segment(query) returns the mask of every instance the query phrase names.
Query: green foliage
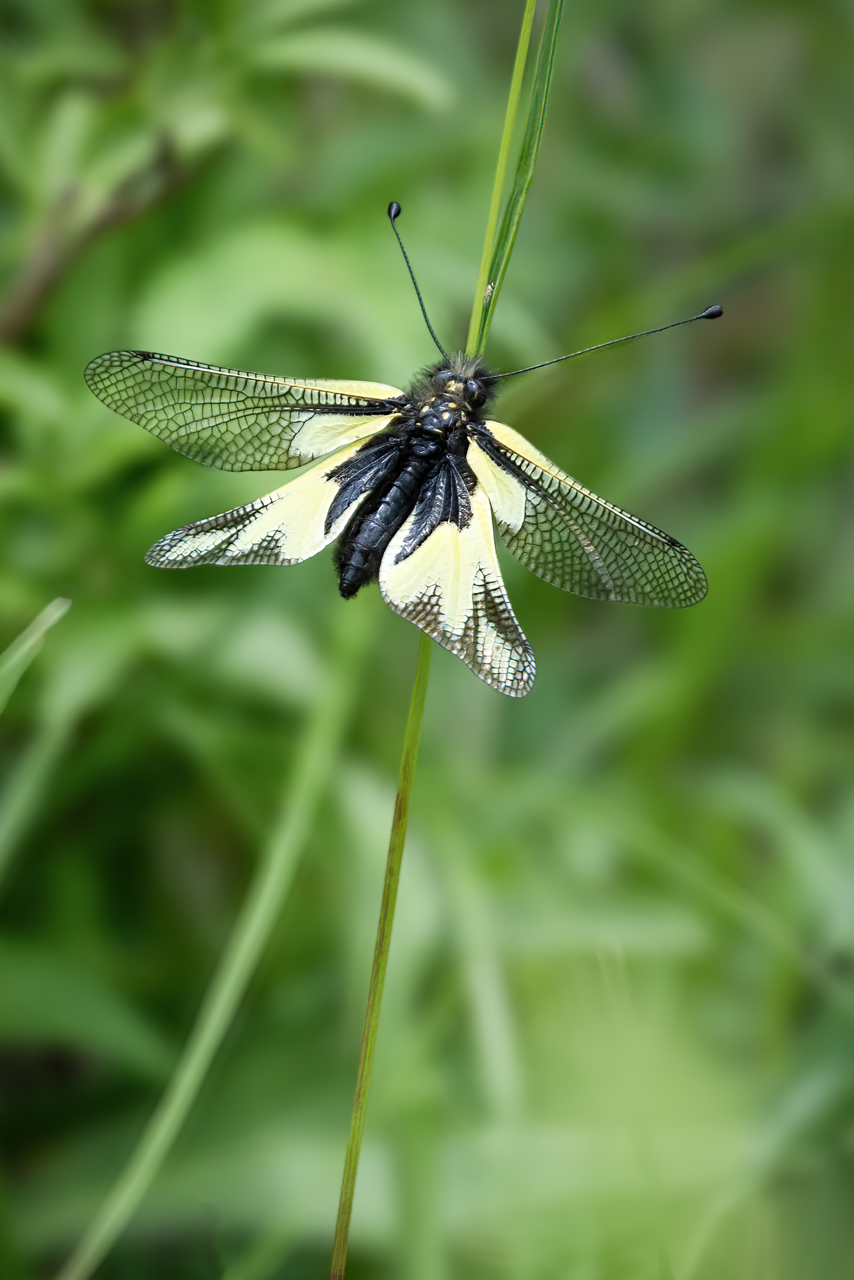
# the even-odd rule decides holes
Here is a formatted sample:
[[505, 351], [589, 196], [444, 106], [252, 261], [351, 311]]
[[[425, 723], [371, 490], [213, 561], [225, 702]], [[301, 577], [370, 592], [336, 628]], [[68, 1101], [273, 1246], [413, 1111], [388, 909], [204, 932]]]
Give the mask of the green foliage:
[[[486, 353], [499, 368], [532, 362], [722, 302], [726, 318], [531, 376], [506, 392], [497, 413], [594, 490], [666, 528], [695, 551], [711, 579], [708, 601], [681, 615], [566, 598], [505, 559], [508, 590], [538, 658], [537, 685], [519, 705], [498, 697], [440, 650], [434, 660], [353, 1222], [352, 1275], [600, 1280], [845, 1277], [850, 1268], [854, 595], [851, 590], [852, 210], [850, 23], [837, 5], [613, 3], [567, 5], [537, 171]], [[370, 594], [342, 603], [327, 556], [291, 569], [155, 573], [141, 556], [164, 531], [274, 488], [278, 477], [227, 475], [192, 465], [93, 401], [81, 379], [88, 358], [130, 344], [266, 371], [406, 381], [432, 351], [384, 215], [392, 197], [405, 207], [407, 244], [442, 342], [463, 345], [521, 9], [515, 2], [155, 4], [5, 1], [0, 43], [0, 361], [3, 649], [57, 597], [74, 602], [12, 689], [1, 723], [0, 845], [10, 851], [3, 883], [0, 1014], [5, 1173], [0, 1208], [0, 1273], [15, 1280], [51, 1274], [86, 1226], [135, 1142], [190, 1025], [292, 776], [309, 721], [337, 664], [335, 632], [358, 612], [373, 637], [335, 776], [298, 866], [279, 931], [188, 1127], [125, 1239], [101, 1270], [105, 1280], [226, 1275], [238, 1280], [326, 1273], [394, 786], [418, 636]]]

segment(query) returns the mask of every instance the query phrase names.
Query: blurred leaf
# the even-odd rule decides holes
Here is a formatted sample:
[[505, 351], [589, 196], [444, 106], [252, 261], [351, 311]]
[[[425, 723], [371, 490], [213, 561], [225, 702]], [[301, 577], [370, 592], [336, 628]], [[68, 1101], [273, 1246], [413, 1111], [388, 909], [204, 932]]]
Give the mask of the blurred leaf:
[[38, 948], [4, 940], [0, 942], [0, 1039], [7, 1044], [35, 1046], [61, 1046], [89, 1053], [158, 1081], [167, 1073], [173, 1058], [172, 1050], [136, 1010], [93, 977], [75, 968], [69, 958]]
[[0, 882], [7, 874], [15, 853], [32, 826], [46, 806], [51, 782], [56, 766], [67, 748], [70, 734], [70, 723], [56, 720], [42, 723], [34, 728], [31, 739], [18, 754], [11, 769], [6, 774], [0, 794]]
[[[473, 1239], [463, 1254], [478, 1253], [496, 1267], [512, 1247], [520, 1206], [528, 1216], [532, 1249], [543, 1254], [578, 1247], [585, 1220], [596, 1219], [597, 1231], [603, 1231], [639, 1185], [636, 1152], [630, 1136], [589, 1126], [525, 1123], [507, 1131], [471, 1122], [442, 1144], [440, 1159], [445, 1171], [440, 1207], [440, 1229], [446, 1241], [458, 1240], [461, 1231], [472, 1231]], [[235, 1234], [262, 1230], [276, 1220], [310, 1238], [326, 1238], [340, 1166], [340, 1143], [322, 1130], [307, 1132], [289, 1112], [235, 1130], [229, 1122], [227, 1144], [217, 1141], [214, 1116], [209, 1109], [204, 1126], [165, 1170], [141, 1211], [141, 1227], [154, 1235], [188, 1229], [197, 1220], [200, 1202], [227, 1206], [221, 1221]], [[56, 1249], [78, 1230], [116, 1153], [100, 1144], [70, 1152], [64, 1167], [28, 1193], [16, 1209], [25, 1243]], [[712, 1192], [731, 1181], [743, 1166], [752, 1136], [736, 1122], [719, 1117], [716, 1127], [682, 1125], [661, 1136], [656, 1151], [664, 1186], [677, 1196]], [[352, 1242], [353, 1253], [391, 1249], [394, 1237], [395, 1156], [389, 1142], [370, 1135], [365, 1142], [360, 1170], [358, 1211], [354, 1216]], [[62, 1183], [75, 1185], [74, 1199], [62, 1196]], [[575, 1229], [567, 1243], [568, 1220]]]
[[597, 907], [589, 904], [583, 909], [558, 913], [541, 903], [529, 912], [517, 909], [507, 913], [501, 931], [502, 945], [511, 954], [535, 957], [552, 957], [565, 954], [613, 950], [627, 957], [689, 955], [705, 951], [710, 943], [709, 933], [696, 913], [638, 902], [635, 898], [622, 907], [612, 899], [607, 905]]
[[135, 619], [117, 613], [110, 616], [79, 610], [72, 628], [67, 629], [63, 644], [51, 653], [41, 697], [41, 711], [46, 724], [68, 725], [111, 695], [117, 683], [123, 676], [139, 648], [140, 638]]
[[34, 183], [34, 195], [45, 208], [71, 194], [96, 118], [95, 104], [88, 95], [72, 92], [61, 95], [57, 100], [51, 118], [47, 120], [40, 155], [31, 172]]
[[293, 33], [280, 39], [269, 38], [252, 55], [254, 65], [260, 70], [271, 72], [298, 72], [331, 75], [364, 83], [409, 99], [420, 106], [436, 112], [448, 109], [453, 99], [453, 90], [448, 80], [422, 59], [390, 42], [355, 31], [350, 32], [332, 28]]
[[20, 353], [0, 348], [0, 404], [26, 415], [50, 421], [58, 419], [68, 408], [66, 399], [57, 380], [43, 365]]
[[282, 219], [238, 225], [175, 262], [168, 262], [152, 279], [141, 297], [134, 339], [141, 347], [186, 348], [189, 341], [192, 351], [209, 359], [228, 359], [228, 353], [249, 340], [259, 327], [277, 318], [306, 325], [319, 324], [352, 334], [352, 342], [362, 344], [365, 358], [375, 369], [411, 361], [413, 345], [408, 333], [420, 333], [420, 319], [414, 313], [401, 322], [389, 325], [388, 285], [385, 277], [378, 277], [370, 251], [356, 257], [347, 246], [332, 244], [326, 235]]
[[40, 650], [44, 637], [48, 629], [65, 616], [71, 606], [71, 601], [59, 598], [51, 602], [25, 630], [0, 656], [0, 712], [4, 708], [12, 691], [23, 673]]
[[319, 661], [308, 640], [295, 623], [276, 615], [259, 613], [242, 620], [221, 647], [213, 665], [214, 674], [247, 689], [273, 697], [287, 706], [307, 706], [315, 701], [326, 678]]
[[255, 3], [242, 6], [240, 18], [248, 35], [254, 38], [268, 34], [278, 28], [357, 4], [362, 0], [255, 0]]
[[76, 623], [65, 630], [64, 643], [49, 655], [40, 695], [41, 716], [25, 749], [20, 752], [0, 794], [0, 878], [6, 873], [17, 848], [43, 808], [54, 770], [66, 749], [76, 720], [110, 693], [125, 671], [139, 640], [135, 628], [122, 618], [112, 618], [107, 625], [78, 610]]

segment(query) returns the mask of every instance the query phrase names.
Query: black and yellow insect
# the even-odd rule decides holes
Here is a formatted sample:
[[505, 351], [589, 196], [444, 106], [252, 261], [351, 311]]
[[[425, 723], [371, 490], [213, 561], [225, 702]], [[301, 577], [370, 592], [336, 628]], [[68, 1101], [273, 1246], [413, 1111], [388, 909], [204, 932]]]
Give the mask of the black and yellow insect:
[[161, 568], [249, 564], [287, 565], [303, 561], [333, 542], [341, 595], [349, 597], [375, 578], [388, 606], [462, 659], [483, 680], [506, 695], [523, 696], [533, 685], [536, 663], [507, 598], [495, 551], [493, 519], [505, 544], [531, 571], [560, 588], [593, 599], [682, 608], [699, 602], [708, 590], [704, 573], [693, 555], [672, 537], [594, 495], [560, 470], [513, 429], [486, 417], [499, 378], [478, 358], [447, 354], [432, 334], [444, 358], [417, 378], [408, 392], [374, 382], [304, 380], [242, 372], [143, 351], [118, 351], [95, 358], [86, 369], [87, 385], [109, 407], [142, 426], [192, 460], [227, 470], [284, 470], [321, 459], [297, 479], [247, 505], [180, 528], [161, 539], [147, 554], [148, 563]]

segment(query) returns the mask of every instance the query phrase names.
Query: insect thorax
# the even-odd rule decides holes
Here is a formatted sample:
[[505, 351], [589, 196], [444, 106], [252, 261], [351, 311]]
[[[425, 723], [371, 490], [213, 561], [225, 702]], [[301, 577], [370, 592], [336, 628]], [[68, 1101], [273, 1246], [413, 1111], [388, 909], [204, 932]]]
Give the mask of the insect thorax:
[[480, 421], [493, 394], [491, 383], [492, 375], [480, 357], [470, 357], [458, 352], [450, 358], [427, 368], [416, 379], [409, 393], [411, 422], [424, 430], [446, 434], [459, 427], [464, 427], [471, 421]]

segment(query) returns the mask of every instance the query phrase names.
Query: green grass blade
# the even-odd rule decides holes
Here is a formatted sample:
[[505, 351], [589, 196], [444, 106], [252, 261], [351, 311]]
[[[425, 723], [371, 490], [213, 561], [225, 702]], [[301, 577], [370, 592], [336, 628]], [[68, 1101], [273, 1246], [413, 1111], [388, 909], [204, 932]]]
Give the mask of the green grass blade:
[[20, 678], [40, 649], [46, 632], [67, 613], [71, 605], [71, 600], [57, 598], [51, 602], [0, 656], [0, 712], [4, 709], [8, 699]]
[[[505, 209], [480, 298], [481, 311], [475, 341], [469, 348], [479, 354], [484, 350], [498, 297], [512, 252], [535, 169], [544, 126], [551, 84], [555, 51], [563, 8], [563, 0], [551, 0], [547, 14], [539, 50], [526, 128], [513, 188]], [[486, 299], [485, 292], [487, 283], [493, 286], [490, 296]]]
[[49, 789], [49, 781], [67, 746], [71, 727], [66, 721], [60, 723], [50, 722], [40, 725], [31, 741], [22, 752], [10, 771], [0, 798], [0, 881], [4, 880], [24, 837], [39, 814]]
[[536, 5], [536, 0], [527, 0], [517, 48], [495, 175], [482, 256], [472, 311], [466, 347], [467, 352], [473, 353], [479, 349], [477, 345], [484, 305], [484, 299], [490, 276], [497, 227], [508, 159], [514, 131]]

